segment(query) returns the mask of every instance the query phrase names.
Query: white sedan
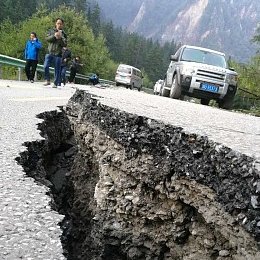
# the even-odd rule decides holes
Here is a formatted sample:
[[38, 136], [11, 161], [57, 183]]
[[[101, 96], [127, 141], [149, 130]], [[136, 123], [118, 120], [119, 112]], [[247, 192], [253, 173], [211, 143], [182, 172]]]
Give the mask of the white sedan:
[[165, 80], [161, 80], [161, 79], [157, 81], [154, 86], [154, 90], [153, 91], [154, 95], [159, 95], [160, 91], [161, 91], [161, 87], [164, 81]]

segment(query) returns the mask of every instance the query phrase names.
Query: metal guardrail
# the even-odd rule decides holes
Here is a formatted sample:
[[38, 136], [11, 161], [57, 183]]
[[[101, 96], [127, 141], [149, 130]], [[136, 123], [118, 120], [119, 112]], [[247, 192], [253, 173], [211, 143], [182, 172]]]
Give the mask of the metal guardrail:
[[[18, 67], [19, 71], [18, 72], [18, 80], [21, 80], [21, 69], [24, 69], [26, 62], [26, 61], [15, 58], [0, 54], [0, 64], [8, 65], [11, 66]], [[43, 65], [38, 64], [36, 70], [38, 72], [44, 72], [44, 68]], [[50, 73], [53, 74], [54, 74], [54, 68], [50, 67]]]
[[[0, 64], [2, 64], [17, 67], [18, 69], [18, 79], [20, 82], [21, 78], [22, 69], [24, 69], [26, 62], [25, 60], [22, 60], [4, 55], [0, 54]], [[91, 76], [89, 76], [82, 74], [77, 73], [76, 76], [76, 78], [88, 81]], [[115, 85], [115, 82], [103, 79], [99, 79], [100, 83], [105, 84], [111, 85]], [[36, 70], [36, 72], [40, 72], [44, 73], [44, 66], [40, 64], [38, 64]], [[54, 75], [54, 68], [52, 67], [50, 67], [50, 73]], [[66, 76], [69, 76], [70, 72], [66, 72]], [[1, 67], [0, 69], [0, 79], [1, 77]]]
[[239, 87], [238, 88], [238, 89], [244, 92], [253, 96], [255, 98], [253, 99], [260, 100], [260, 96], [254, 93], [250, 92], [247, 88]]

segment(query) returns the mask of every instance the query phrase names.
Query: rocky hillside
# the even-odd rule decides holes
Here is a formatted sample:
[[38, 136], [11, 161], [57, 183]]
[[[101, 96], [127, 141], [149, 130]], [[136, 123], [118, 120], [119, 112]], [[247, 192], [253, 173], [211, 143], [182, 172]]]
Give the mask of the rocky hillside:
[[198, 45], [211, 48], [222, 51], [231, 56], [238, 61], [244, 62], [251, 58], [256, 52], [258, 46], [254, 45], [250, 42], [260, 21], [260, 4], [259, 0], [242, 0], [238, 1], [230, 0], [185, 0], [181, 1], [177, 0], [133, 0], [130, 5], [128, 0], [116, 1], [118, 0], [92, 0], [98, 2], [106, 19], [111, 19], [117, 25], [122, 25], [132, 32], [136, 32], [147, 37], [151, 37], [155, 39], [159, 39], [162, 43], [173, 40], [180, 43]]

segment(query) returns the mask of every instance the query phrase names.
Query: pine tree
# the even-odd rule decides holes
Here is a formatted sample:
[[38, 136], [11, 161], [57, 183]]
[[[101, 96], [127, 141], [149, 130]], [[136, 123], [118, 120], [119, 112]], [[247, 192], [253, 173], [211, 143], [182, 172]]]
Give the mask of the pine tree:
[[100, 17], [100, 8], [98, 4], [96, 4], [91, 12], [88, 12], [88, 18], [90, 25], [92, 28], [93, 32], [96, 38], [99, 35], [101, 26]]
[[34, 12], [36, 12], [37, 1], [35, 0], [0, 0], [1, 11], [0, 22], [1, 23], [4, 19], [8, 18], [14, 23], [24, 20], [31, 16]]

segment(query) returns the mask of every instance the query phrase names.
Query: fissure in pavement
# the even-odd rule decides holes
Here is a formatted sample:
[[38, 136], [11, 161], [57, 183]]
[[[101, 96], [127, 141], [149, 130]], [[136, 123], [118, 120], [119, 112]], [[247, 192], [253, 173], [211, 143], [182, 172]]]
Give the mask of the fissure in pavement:
[[210, 141], [205, 137], [183, 133], [182, 128], [177, 128], [146, 118], [133, 115], [102, 105], [94, 98], [83, 91], [77, 91], [68, 104], [64, 112], [47, 112], [38, 116], [44, 121], [38, 125], [45, 140], [26, 143], [27, 149], [18, 160], [23, 166], [27, 174], [50, 188], [50, 195], [53, 199], [52, 207], [65, 216], [61, 226], [63, 233], [62, 241], [64, 248], [64, 255], [70, 260], [84, 259], [117, 260], [136, 259], [140, 260], [193, 259], [210, 260], [259, 259], [260, 223], [258, 197], [260, 190], [259, 172], [254, 167], [253, 159]]

